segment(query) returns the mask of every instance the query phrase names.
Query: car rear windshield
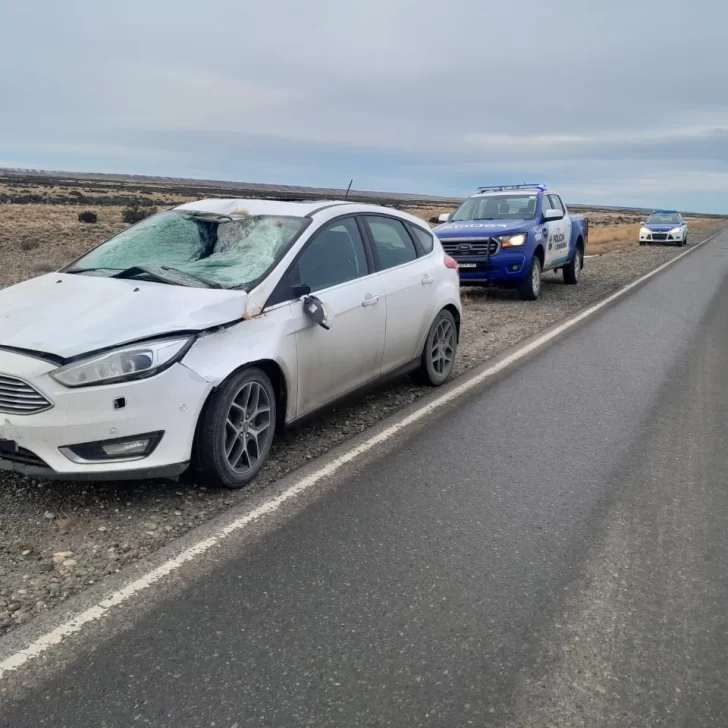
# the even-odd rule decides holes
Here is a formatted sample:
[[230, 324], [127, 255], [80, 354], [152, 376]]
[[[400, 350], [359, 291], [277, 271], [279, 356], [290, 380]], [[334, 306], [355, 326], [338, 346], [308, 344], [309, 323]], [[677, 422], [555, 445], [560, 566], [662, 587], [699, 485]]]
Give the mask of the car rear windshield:
[[154, 215], [127, 229], [102, 244], [78, 260], [64, 272], [110, 276], [138, 267], [151, 271], [173, 271], [189, 278], [187, 285], [205, 287], [205, 280], [214, 287], [233, 288], [245, 288], [262, 278], [277, 263], [293, 241], [311, 220], [298, 217], [241, 214], [233, 216], [187, 210], [173, 210]]
[[482, 197], [474, 197], [467, 200], [456, 210], [451, 219], [455, 221], [488, 220], [505, 220], [528, 219], [535, 217], [536, 211], [537, 195], [490, 195]]
[[648, 218], [647, 223], [650, 224], [680, 224], [680, 218], [678, 214], [670, 213], [654, 213]]

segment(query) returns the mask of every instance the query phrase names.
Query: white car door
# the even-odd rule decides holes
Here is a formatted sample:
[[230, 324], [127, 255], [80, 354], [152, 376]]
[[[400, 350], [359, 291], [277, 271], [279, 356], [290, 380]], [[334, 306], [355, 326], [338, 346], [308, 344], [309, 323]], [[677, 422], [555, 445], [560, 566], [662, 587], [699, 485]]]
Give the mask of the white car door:
[[548, 240], [544, 268], [548, 270], [568, 260], [569, 244], [571, 233], [571, 224], [565, 209], [557, 194], [544, 195], [543, 210], [555, 209], [563, 213], [564, 217], [559, 220], [552, 220], [547, 222], [548, 232]]
[[366, 252], [359, 226], [354, 216], [330, 222], [308, 242], [288, 273], [290, 286], [301, 285], [310, 287], [311, 293], [323, 302], [334, 316], [329, 331], [315, 323], [304, 313], [302, 300], [291, 303], [292, 318], [290, 334], [296, 337], [298, 379], [296, 416], [300, 417], [372, 381], [380, 375], [385, 333], [386, 308], [384, 286], [379, 276], [373, 273], [373, 262]]
[[396, 218], [368, 214], [362, 216], [367, 227], [386, 296], [386, 330], [382, 363], [382, 375], [390, 372], [411, 362], [421, 354], [418, 349], [424, 333], [435, 316], [435, 301], [431, 293], [437, 271], [435, 256], [418, 250], [404, 223]]

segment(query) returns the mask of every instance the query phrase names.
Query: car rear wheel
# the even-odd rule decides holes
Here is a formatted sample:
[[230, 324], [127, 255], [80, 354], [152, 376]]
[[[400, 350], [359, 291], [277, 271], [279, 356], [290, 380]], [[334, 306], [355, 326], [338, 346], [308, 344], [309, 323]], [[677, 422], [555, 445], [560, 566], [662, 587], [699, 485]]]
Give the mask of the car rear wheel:
[[537, 300], [540, 294], [541, 287], [542, 271], [541, 263], [538, 257], [533, 256], [528, 274], [518, 288], [519, 294], [522, 300], [531, 301]]
[[563, 281], [567, 284], [573, 285], [578, 283], [582, 267], [582, 262], [583, 256], [580, 248], [577, 248], [572, 259], [563, 269]]
[[276, 398], [275, 391], [268, 376], [259, 368], [249, 368], [231, 376], [212, 394], [203, 412], [197, 434], [195, 450], [197, 473], [206, 484], [233, 489], [244, 487], [255, 478], [267, 460], [275, 433], [276, 417]]
[[457, 326], [454, 317], [449, 310], [441, 310], [428, 332], [419, 368], [411, 376], [416, 383], [437, 387], [445, 383], [451, 375], [454, 365], [458, 342]]

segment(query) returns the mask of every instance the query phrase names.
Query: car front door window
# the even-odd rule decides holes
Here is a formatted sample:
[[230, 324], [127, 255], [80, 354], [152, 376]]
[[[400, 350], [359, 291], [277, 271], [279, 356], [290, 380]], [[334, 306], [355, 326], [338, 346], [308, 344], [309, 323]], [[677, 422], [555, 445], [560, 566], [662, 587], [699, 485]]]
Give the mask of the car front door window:
[[300, 256], [294, 270], [294, 277], [297, 284], [308, 286], [312, 292], [321, 291], [364, 276], [370, 272], [363, 242], [355, 218], [347, 218], [331, 225], [318, 233], [311, 241]]

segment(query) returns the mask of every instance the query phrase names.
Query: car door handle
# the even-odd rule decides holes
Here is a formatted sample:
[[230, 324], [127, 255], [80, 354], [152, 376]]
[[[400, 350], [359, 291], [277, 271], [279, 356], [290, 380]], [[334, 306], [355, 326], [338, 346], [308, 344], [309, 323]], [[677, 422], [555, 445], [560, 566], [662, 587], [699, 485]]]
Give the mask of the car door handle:
[[429, 285], [433, 283], [435, 279], [434, 278], [429, 276], [429, 274], [426, 274], [421, 280], [422, 285]]
[[366, 307], [373, 306], [377, 304], [379, 300], [379, 296], [372, 296], [371, 294], [367, 294], [362, 302], [361, 306]]

